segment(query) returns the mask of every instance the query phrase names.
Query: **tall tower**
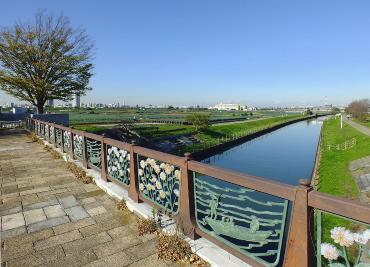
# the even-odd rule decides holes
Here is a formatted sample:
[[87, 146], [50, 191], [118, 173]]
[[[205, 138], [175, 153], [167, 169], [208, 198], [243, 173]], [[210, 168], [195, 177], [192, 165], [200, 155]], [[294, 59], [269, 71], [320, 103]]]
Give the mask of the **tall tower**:
[[79, 94], [75, 94], [74, 96], [73, 103], [73, 107], [78, 108], [80, 108], [80, 96]]

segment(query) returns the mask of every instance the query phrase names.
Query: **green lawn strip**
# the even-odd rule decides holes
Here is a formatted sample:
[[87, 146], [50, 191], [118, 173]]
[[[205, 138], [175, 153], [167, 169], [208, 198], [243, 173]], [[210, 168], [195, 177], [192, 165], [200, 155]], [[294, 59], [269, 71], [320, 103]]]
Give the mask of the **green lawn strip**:
[[291, 120], [303, 117], [302, 115], [288, 115], [290, 116], [268, 118], [259, 120], [251, 121], [243, 123], [239, 123], [220, 125], [216, 125], [212, 126], [208, 129], [196, 135], [200, 141], [200, 143], [190, 145], [184, 148], [179, 149], [176, 154], [180, 155], [186, 152], [193, 152], [205, 149], [205, 148], [225, 142], [233, 136], [239, 136], [243, 135], [248, 131], [258, 130], [264, 127], [268, 127], [273, 125], [278, 124]]
[[365, 121], [356, 120], [355, 118], [355, 120], [356, 122], [365, 126], [369, 128], [370, 128], [370, 116], [367, 116], [365, 120]]
[[[335, 119], [333, 118], [325, 121], [322, 130], [322, 154], [319, 171], [320, 177], [318, 190], [336, 196], [354, 199], [358, 199], [359, 193], [356, 183], [349, 170], [349, 165], [351, 161], [361, 158], [370, 154], [370, 138], [356, 130], [349, 125], [344, 123], [343, 125], [343, 129], [340, 128], [340, 118]], [[342, 226], [350, 229], [353, 231], [357, 230], [358, 225], [349, 220], [330, 214], [323, 214], [322, 220], [322, 234], [323, 232], [322, 242], [334, 243], [330, 236], [330, 230], [338, 226]], [[356, 138], [356, 144], [354, 147], [344, 151], [342, 150], [328, 150], [324, 147], [329, 144], [334, 145], [341, 144], [353, 138]]]
[[147, 138], [154, 139], [169, 136], [183, 135], [187, 134], [191, 134], [195, 133], [195, 131], [194, 127], [188, 125], [166, 124], [152, 124], [148, 125], [134, 125], [133, 130], [142, 136]]

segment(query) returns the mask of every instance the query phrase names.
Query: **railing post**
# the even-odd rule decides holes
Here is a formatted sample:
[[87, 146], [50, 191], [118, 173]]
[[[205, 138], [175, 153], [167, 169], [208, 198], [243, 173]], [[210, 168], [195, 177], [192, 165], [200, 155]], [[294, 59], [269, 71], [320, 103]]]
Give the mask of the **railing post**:
[[74, 135], [72, 131], [73, 127], [69, 127], [71, 128], [70, 135], [70, 155], [73, 161], [74, 157]]
[[311, 234], [313, 234], [314, 224], [312, 208], [308, 206], [308, 193], [313, 189], [310, 185], [310, 180], [302, 179], [301, 178], [299, 187], [297, 187], [292, 209], [292, 213], [288, 236], [286, 254], [284, 264], [285, 267], [293, 267], [298, 266], [303, 267], [316, 266], [314, 261], [315, 261], [313, 245], [313, 239], [311, 239]]
[[106, 144], [104, 142], [105, 135], [103, 132], [102, 136], [101, 145], [101, 178], [105, 181], [107, 181], [107, 175], [106, 152]]
[[53, 138], [52, 142], [53, 142], [55, 149], [57, 147], [56, 132], [56, 125], [57, 124], [53, 123]]
[[137, 179], [138, 175], [137, 170], [137, 155], [134, 150], [135, 144], [135, 142], [133, 141], [130, 147], [130, 183], [128, 195], [133, 201], [137, 203], [141, 202], [139, 198], [138, 187]]
[[61, 130], [61, 147], [62, 153], [65, 153], [64, 142], [64, 130], [61, 129], [60, 132]]
[[179, 226], [185, 235], [194, 240], [198, 237], [195, 232], [195, 221], [194, 214], [195, 210], [194, 209], [195, 205], [194, 200], [193, 174], [188, 167], [188, 163], [191, 159], [191, 153], [184, 153], [184, 162], [181, 168], [181, 172], [180, 195], [180, 206], [178, 226]]
[[83, 166], [86, 168], [88, 168], [88, 154], [87, 143], [87, 139], [84, 132], [82, 132], [83, 140], [83, 150], [82, 148], [83, 156], [82, 154], [83, 160]]

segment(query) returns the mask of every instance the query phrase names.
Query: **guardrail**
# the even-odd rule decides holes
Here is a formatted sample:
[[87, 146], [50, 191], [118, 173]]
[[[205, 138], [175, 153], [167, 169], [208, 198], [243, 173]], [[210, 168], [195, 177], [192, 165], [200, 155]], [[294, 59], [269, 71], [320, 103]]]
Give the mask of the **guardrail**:
[[[370, 206], [362, 203], [328, 195], [313, 190], [309, 180], [300, 180], [300, 185], [294, 186], [216, 167], [192, 160], [191, 153], [186, 153], [180, 157], [112, 139], [59, 125], [34, 119], [27, 119], [26, 128], [49, 142], [74, 158], [82, 161], [83, 166], [100, 171], [104, 180], [114, 182], [127, 189], [130, 198], [136, 202], [145, 202], [164, 211], [176, 219], [183, 232], [192, 239], [202, 236], [253, 266], [311, 266], [328, 263], [326, 259], [322, 259], [320, 253], [321, 236], [314, 236], [314, 215], [326, 212], [368, 224], [370, 223]], [[315, 252], [315, 239], [318, 245]]]
[[6, 129], [13, 128], [22, 127], [23, 123], [20, 119], [19, 121], [0, 121], [0, 129]]

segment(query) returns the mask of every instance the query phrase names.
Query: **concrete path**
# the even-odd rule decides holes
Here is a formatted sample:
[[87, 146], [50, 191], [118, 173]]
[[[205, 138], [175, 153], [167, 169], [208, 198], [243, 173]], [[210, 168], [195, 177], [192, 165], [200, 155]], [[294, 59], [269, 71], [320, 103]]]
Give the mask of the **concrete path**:
[[352, 120], [347, 119], [344, 115], [343, 117], [343, 121], [359, 131], [364, 134], [370, 136], [370, 128], [369, 128], [358, 123]]
[[1, 185], [0, 202], [1, 230], [1, 261], [3, 266], [64, 266], [144, 266], [148, 264], [152, 267], [159, 266], [168, 266], [169, 264], [158, 260], [155, 249], [156, 240], [154, 235], [142, 237], [137, 236], [137, 218], [133, 215], [125, 215], [116, 209], [115, 201], [93, 184], [84, 184], [73, 176], [67, 169], [64, 160], [54, 160], [50, 154], [44, 151], [42, 145], [33, 142], [20, 130], [0, 130], [0, 181]]
[[357, 183], [358, 187], [360, 191], [360, 195], [361, 201], [365, 202], [370, 204], [370, 156], [368, 156], [351, 162], [349, 168], [353, 177], [354, 177]]

